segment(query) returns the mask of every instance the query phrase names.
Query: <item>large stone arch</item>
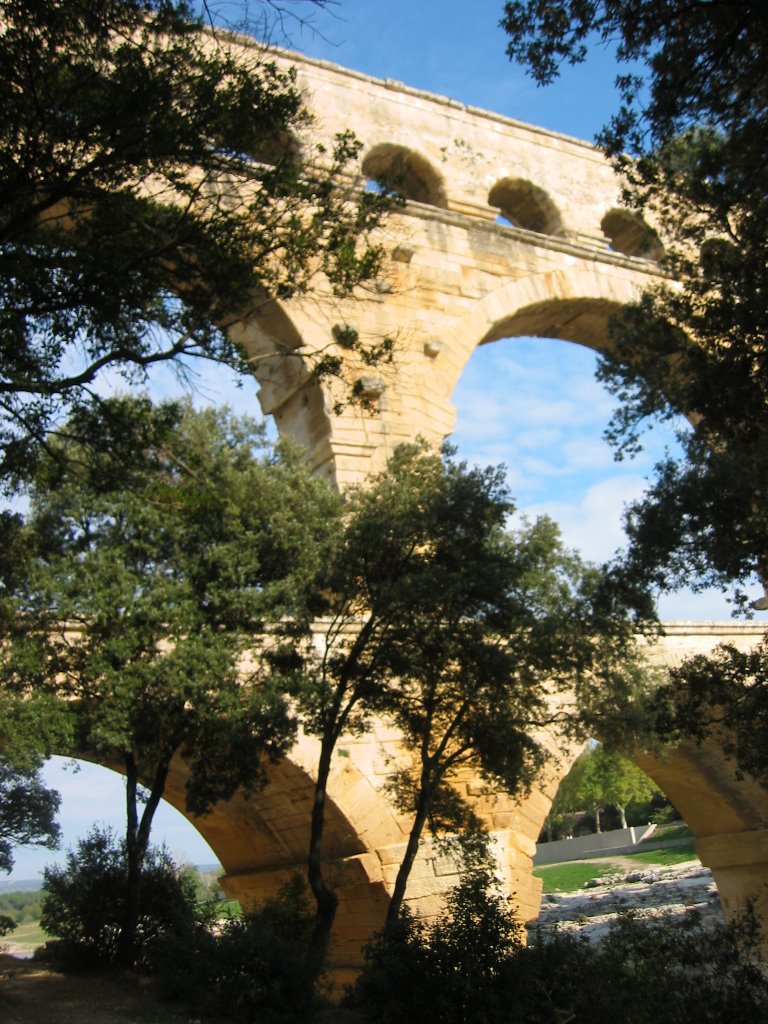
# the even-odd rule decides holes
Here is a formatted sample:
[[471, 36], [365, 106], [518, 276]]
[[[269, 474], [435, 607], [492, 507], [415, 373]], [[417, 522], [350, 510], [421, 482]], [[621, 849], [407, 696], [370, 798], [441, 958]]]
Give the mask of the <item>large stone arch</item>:
[[[382, 748], [397, 739], [378, 728], [370, 736], [351, 738], [337, 749], [328, 785], [324, 848], [325, 876], [339, 898], [329, 962], [338, 983], [351, 979], [362, 964], [362, 945], [384, 924], [393, 874], [405, 840], [407, 824], [379, 790], [391, 766], [382, 762]], [[250, 794], [238, 791], [231, 799], [219, 802], [204, 817], [188, 813], [185, 806], [185, 787], [190, 771], [182, 756], [174, 756], [163, 798], [181, 813], [208, 843], [222, 866], [221, 884], [225, 894], [247, 907], [276, 894], [296, 873], [305, 877], [318, 748], [317, 741], [302, 735], [290, 755], [269, 767], [266, 787]], [[121, 765], [87, 751], [67, 751], [67, 756], [75, 756], [121, 773]]]
[[[698, 744], [690, 739], [659, 753], [628, 749], [625, 754], [650, 776], [682, 815], [693, 835], [693, 845], [702, 863], [712, 870], [725, 920], [729, 921], [753, 902], [761, 921], [768, 921], [768, 790], [751, 779], [738, 777], [734, 762], [724, 757], [722, 747], [715, 737]], [[709, 651], [719, 643], [730, 643], [746, 651], [762, 638], [763, 628], [759, 623], [665, 623], [666, 633], [649, 652], [651, 663], [660, 666], [673, 665], [691, 654]], [[557, 751], [557, 757], [526, 805], [529, 814], [518, 819], [534, 845], [559, 786], [584, 746], [577, 743], [567, 750], [548, 737], [549, 748]], [[533, 877], [531, 901], [536, 902], [540, 896], [540, 882]], [[768, 948], [768, 935], [764, 925], [763, 944]]]
[[[737, 778], [734, 764], [724, 758], [722, 748], [714, 738], [699, 745], [689, 740], [660, 756], [638, 750], [625, 754], [648, 774], [681, 814], [693, 834], [693, 845], [702, 863], [712, 870], [725, 920], [730, 921], [752, 902], [763, 921], [768, 920], [768, 792], [753, 780]], [[565, 754], [562, 750], [560, 761], [536, 794], [537, 798], [530, 807], [532, 834], [539, 834], [558, 788], [582, 748], [581, 744]], [[541, 892], [536, 879], [532, 879], [536, 892]]]
[[[562, 339], [602, 351], [609, 350], [608, 321], [613, 314], [639, 297], [642, 289], [629, 264], [615, 263], [611, 273], [588, 262], [520, 276], [476, 298], [445, 332], [431, 338], [436, 344], [431, 353], [419, 333], [399, 357], [396, 380], [400, 428], [382, 430], [377, 448], [385, 453], [389, 444], [419, 432], [438, 443], [447, 432], [445, 423], [452, 422], [451, 393], [476, 347], [516, 335]], [[691, 826], [702, 861], [713, 869], [726, 917], [740, 910], [748, 898], [757, 897], [768, 915], [765, 882], [768, 876], [768, 799], [760, 788], [737, 779], [715, 745], [684, 744], [663, 760], [637, 754], [637, 760], [674, 802]], [[350, 838], [337, 861], [349, 875], [338, 878], [356, 894], [345, 906], [357, 906], [346, 919], [341, 911], [337, 930], [349, 953], [344, 965], [353, 966], [359, 956], [359, 945], [370, 933], [372, 921], [383, 913], [403, 842], [402, 824], [394, 822], [391, 810], [383, 810], [376, 783], [371, 784], [371, 753], [351, 757], [348, 772], [360, 771], [366, 793], [375, 795], [376, 814], [393, 826], [361, 846]], [[537, 915], [540, 887], [531, 874], [531, 862], [540, 829], [559, 780], [567, 770], [567, 761], [523, 802], [502, 794], [487, 795], [479, 782], [468, 778], [462, 785], [495, 837], [501, 873], [510, 890], [516, 894], [522, 917], [529, 920]], [[422, 913], [433, 913], [440, 896], [454, 876], [426, 852], [408, 895]], [[273, 869], [229, 871], [229, 884], [233, 893], [242, 882], [261, 892], [274, 888], [286, 869], [281, 862]], [[667, 642], [665, 657], [673, 660], [680, 655], [679, 638], [695, 638], [708, 630], [695, 624], [681, 624]], [[711, 629], [710, 646], [737, 627]], [[755, 643], [760, 627], [743, 629], [743, 642]], [[418, 367], [427, 364], [429, 387], [419, 386]], [[343, 797], [339, 797], [348, 828], [357, 829]], [[339, 423], [329, 414], [329, 448]], [[391, 428], [385, 407], [376, 422]], [[316, 327], [307, 317], [307, 331]]]
[[[629, 276], [609, 277], [590, 268], [531, 275], [505, 284], [481, 299], [475, 306], [452, 330], [445, 347], [445, 385], [452, 392], [475, 349], [479, 346], [510, 337], [532, 336], [570, 341], [605, 353], [610, 350], [608, 326], [610, 318], [627, 305], [640, 299], [641, 290]], [[455, 408], [450, 410], [455, 418]]]

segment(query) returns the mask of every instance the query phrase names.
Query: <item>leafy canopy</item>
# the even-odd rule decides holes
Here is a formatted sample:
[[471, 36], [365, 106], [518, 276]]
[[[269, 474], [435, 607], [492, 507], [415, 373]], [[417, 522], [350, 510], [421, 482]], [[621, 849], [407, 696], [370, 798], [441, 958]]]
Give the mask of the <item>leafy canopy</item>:
[[13, 866], [13, 850], [15, 846], [34, 845], [56, 850], [60, 839], [60, 829], [55, 819], [60, 803], [59, 793], [45, 787], [37, 771], [33, 769], [21, 770], [14, 768], [4, 759], [0, 759], [0, 871], [10, 872]]
[[[390, 905], [388, 923], [395, 922], [425, 826], [440, 835], [478, 824], [453, 784], [465, 770], [515, 793], [528, 787], [545, 757], [534, 733], [544, 726], [578, 729], [577, 704], [587, 718], [598, 704], [604, 711], [609, 683], [616, 701], [620, 676], [631, 689], [639, 679], [633, 641], [639, 622], [617, 598], [605, 577], [562, 546], [556, 526], [547, 518], [511, 531], [506, 521], [513, 508], [502, 469], [475, 469], [419, 444], [398, 447], [384, 472], [347, 496], [345, 526], [324, 585], [328, 602], [326, 626], [293, 670], [305, 730], [321, 739], [310, 853], [310, 879], [322, 916], [335, 908], [321, 869], [323, 807], [334, 749], [342, 734], [364, 729], [374, 713], [395, 724], [409, 754], [395, 769], [389, 787], [399, 809], [413, 816], [413, 827]], [[573, 709], [564, 699], [555, 708], [548, 699], [555, 690], [573, 695]]]
[[[332, 531], [338, 498], [307, 472], [295, 454], [271, 452], [259, 428], [224, 411], [195, 411], [189, 404], [152, 407], [146, 400], [117, 399], [108, 402], [104, 417], [89, 410], [74, 417], [39, 471], [33, 494], [29, 530], [38, 552], [34, 568], [19, 599], [27, 619], [27, 634], [40, 643], [44, 687], [79, 701], [77, 741], [83, 749], [134, 762], [139, 777], [150, 781], [178, 750], [189, 759], [188, 808], [200, 814], [235, 786], [262, 779], [262, 751], [283, 752], [287, 723], [283, 701], [271, 689], [258, 656], [243, 670], [239, 658], [270, 621], [290, 612], [302, 613], [304, 595], [320, 564], [322, 538]], [[124, 428], [109, 451], [95, 452], [88, 438], [118, 423]]]
[[271, 628], [297, 629], [312, 611], [307, 598], [338, 520], [339, 498], [325, 484], [312, 478], [296, 453], [272, 451], [253, 422], [233, 418], [226, 410], [196, 412], [189, 404], [152, 407], [147, 400], [125, 398], [78, 410], [42, 459], [33, 490], [28, 532], [37, 557], [17, 594], [19, 634], [5, 649], [6, 677], [17, 691], [53, 694], [74, 710], [74, 752], [88, 753], [124, 771], [126, 782], [127, 913], [121, 929], [121, 960], [134, 963], [139, 939], [141, 871], [148, 848], [153, 816], [163, 795], [173, 759], [180, 756], [186, 767], [186, 809], [199, 816], [243, 786], [247, 792], [265, 783], [265, 762], [283, 755], [293, 739], [294, 721], [261, 653]]
[[208, 29], [184, 0], [71, 0], [59, 3], [1, 0], [0, 103], [4, 113], [0, 134], [0, 468], [2, 478], [23, 474], [51, 424], [88, 397], [99, 373], [108, 367], [139, 381], [150, 364], [182, 356], [203, 356], [248, 370], [248, 355], [236, 351], [225, 332], [237, 319], [262, 315], [271, 300], [305, 292], [322, 273], [336, 290], [346, 291], [375, 272], [380, 252], [365, 241], [387, 199], [341, 188], [341, 175], [359, 148], [350, 135], [341, 133], [328, 151], [302, 140], [310, 121], [292, 70], [279, 69], [264, 46]]
[[557, 816], [588, 809], [594, 813], [598, 831], [600, 831], [600, 811], [612, 805], [619, 811], [622, 829], [627, 827], [625, 812], [627, 805], [635, 801], [648, 800], [656, 790], [654, 783], [643, 771], [616, 751], [608, 749], [602, 744], [597, 744], [594, 748], [588, 749], [578, 758], [561, 784], [553, 804], [553, 811]]
[[[60, 962], [75, 969], [115, 963], [118, 957], [120, 924], [124, 912], [127, 853], [125, 842], [120, 842], [112, 831], [96, 826], [67, 851], [65, 865], [51, 865], [44, 868], [41, 924], [47, 933], [57, 939], [55, 955]], [[149, 848], [142, 869], [142, 886], [146, 897], [139, 924], [142, 964], [150, 963], [158, 945], [168, 934], [185, 933], [187, 937], [192, 933], [196, 914], [194, 876], [175, 865], [166, 848]]]

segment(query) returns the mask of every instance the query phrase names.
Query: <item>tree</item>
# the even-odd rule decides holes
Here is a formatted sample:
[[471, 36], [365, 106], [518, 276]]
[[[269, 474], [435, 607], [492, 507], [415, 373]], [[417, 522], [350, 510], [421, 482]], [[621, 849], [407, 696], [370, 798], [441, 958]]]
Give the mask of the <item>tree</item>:
[[608, 433], [624, 453], [637, 449], [639, 427], [649, 418], [687, 414], [696, 430], [681, 433], [682, 455], [661, 461], [650, 491], [629, 510], [627, 572], [661, 588], [737, 585], [737, 593], [756, 576], [768, 578], [768, 542], [764, 487], [768, 466], [768, 367], [766, 288], [768, 281], [768, 199], [763, 169], [768, 159], [768, 20], [763, 6], [754, 0], [689, 4], [673, 0], [642, 0], [636, 3], [514, 0], [505, 4], [504, 28], [510, 35], [509, 56], [522, 61], [541, 85], [553, 79], [564, 61], [575, 63], [588, 59], [588, 45], [598, 40], [615, 47], [617, 59], [630, 67], [617, 81], [622, 106], [598, 139], [625, 178], [625, 200], [637, 209], [650, 211], [659, 225], [666, 250], [664, 265], [681, 287], [658, 286], [614, 325], [614, 349], [599, 372], [623, 403]]
[[[342, 188], [340, 178], [359, 148], [352, 136], [342, 133], [328, 152], [301, 139], [310, 122], [293, 72], [279, 69], [263, 46], [208, 29], [185, 0], [75, 0], [58, 4], [1, 0], [0, 101], [4, 114], [0, 136], [0, 429], [0, 476], [5, 481], [26, 473], [49, 428], [91, 395], [98, 373], [109, 367], [135, 381], [156, 361], [199, 355], [251, 372], [249, 356], [236, 351], [225, 332], [236, 320], [265, 311], [271, 301], [302, 293], [323, 273], [335, 290], [345, 291], [376, 272], [380, 252], [365, 240], [389, 198]], [[323, 370], [338, 369], [338, 362], [324, 361]]]
[[[18, 598], [25, 629], [18, 643], [6, 652], [6, 676], [15, 687], [45, 689], [76, 706], [75, 747], [119, 768], [126, 777], [127, 892], [120, 944], [121, 961], [134, 960], [141, 907], [141, 868], [148, 848], [152, 819], [163, 793], [173, 757], [179, 755], [187, 761], [186, 807], [200, 815], [241, 787], [250, 790], [264, 783], [265, 761], [282, 755], [293, 738], [293, 722], [257, 648], [272, 624], [286, 615], [289, 628], [305, 614], [304, 596], [322, 558], [323, 537], [333, 532], [338, 499], [325, 484], [311, 478], [295, 454], [272, 452], [252, 422], [235, 420], [225, 411], [196, 413], [189, 405], [152, 407], [145, 399], [110, 401], [104, 417], [81, 409], [52, 447], [66, 449], [64, 458], [44, 458], [33, 491], [29, 531], [37, 546], [36, 564]], [[123, 422], [127, 428], [109, 437], [114, 443], [94, 449], [88, 438]], [[246, 665], [242, 653], [256, 647]]]
[[327, 943], [337, 902], [322, 872], [324, 809], [333, 752], [341, 735], [364, 729], [370, 714], [382, 714], [398, 725], [414, 761], [391, 780], [400, 806], [413, 814], [413, 827], [390, 905], [389, 923], [396, 921], [423, 829], [429, 822], [436, 832], [455, 831], [473, 818], [449, 784], [460, 769], [471, 768], [513, 792], [524, 789], [544, 757], [531, 732], [538, 726], [555, 723], [563, 709], [552, 710], [547, 699], [551, 689], [575, 690], [588, 706], [604, 682], [630, 665], [635, 625], [625, 610], [605, 600], [601, 576], [562, 548], [555, 526], [546, 518], [511, 535], [503, 527], [512, 508], [501, 470], [473, 470], [418, 445], [399, 448], [382, 474], [348, 497], [345, 529], [325, 583], [329, 610], [319, 647], [308, 647], [297, 671], [297, 696], [305, 730], [321, 740], [309, 852], [309, 880], [319, 908], [314, 947], [320, 958]]
[[558, 706], [558, 694], [571, 693], [578, 700], [589, 676], [612, 682], [635, 657], [629, 617], [603, 618], [595, 601], [600, 575], [563, 546], [556, 525], [545, 517], [507, 534], [494, 529], [487, 511], [477, 527], [478, 501], [461, 506], [448, 487], [443, 522], [431, 527], [428, 564], [420, 569], [419, 598], [388, 643], [387, 660], [393, 677], [385, 699], [386, 712], [399, 727], [415, 762], [392, 779], [400, 808], [413, 814], [406, 852], [398, 872], [388, 912], [389, 926], [397, 920], [424, 828], [437, 835], [466, 829], [467, 811], [451, 786], [466, 769], [511, 794], [526, 794], [547, 757], [535, 736], [544, 727], [560, 735], [580, 733], [578, 708]]
[[656, 790], [652, 780], [634, 764], [615, 751], [607, 749], [603, 744], [597, 744], [594, 748], [588, 749], [578, 758], [561, 784], [557, 799], [561, 811], [572, 812], [587, 809], [595, 816], [595, 832], [601, 832], [600, 812], [609, 806], [614, 807], [620, 816], [620, 828], [627, 828], [626, 806], [635, 801], [648, 800]]
[[0, 871], [10, 872], [13, 866], [13, 847], [18, 846], [41, 846], [48, 849], [57, 849], [60, 839], [60, 829], [55, 819], [60, 803], [58, 792], [45, 787], [38, 772], [33, 769], [17, 770], [4, 759], [0, 759]]
[[[127, 894], [124, 880], [128, 869], [126, 843], [118, 841], [112, 830], [95, 827], [68, 852], [65, 864], [48, 866], [44, 869], [41, 925], [48, 934], [59, 940], [56, 949], [57, 957], [74, 967], [114, 964], [120, 960], [121, 927], [124, 920]], [[195, 887], [193, 877], [174, 863], [166, 848], [147, 847], [141, 871], [144, 898], [137, 926], [141, 942], [140, 956], [144, 964], [149, 963], [157, 943], [168, 934], [180, 934], [189, 939], [195, 928]]]

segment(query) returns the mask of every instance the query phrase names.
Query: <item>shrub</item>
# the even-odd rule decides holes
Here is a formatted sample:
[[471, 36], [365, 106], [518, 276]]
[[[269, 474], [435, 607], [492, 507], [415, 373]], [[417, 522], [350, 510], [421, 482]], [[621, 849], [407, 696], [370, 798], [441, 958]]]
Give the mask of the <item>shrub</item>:
[[268, 1024], [305, 1020], [311, 1015], [314, 999], [312, 973], [306, 960], [314, 920], [307, 903], [304, 881], [298, 877], [283, 889], [279, 895], [244, 913], [218, 923], [214, 928], [201, 923], [191, 938], [170, 937], [162, 944], [157, 964], [166, 995], [184, 1000], [198, 1012], [232, 1017], [240, 1021]]
[[[53, 946], [53, 956], [65, 966], [89, 966], [113, 964], [116, 959], [119, 932], [125, 905], [125, 881], [127, 870], [125, 844], [109, 829], [95, 827], [68, 852], [65, 866], [48, 866], [44, 871], [41, 927], [59, 941]], [[151, 964], [158, 941], [169, 934], [191, 934], [195, 923], [195, 884], [189, 873], [175, 865], [166, 848], [149, 848], [142, 872], [142, 911], [139, 924], [139, 966]]]
[[523, 947], [508, 908], [497, 894], [484, 890], [481, 876], [461, 883], [450, 897], [445, 915], [429, 928], [405, 915], [396, 927], [369, 945], [364, 972], [349, 996], [349, 1002], [376, 1024], [398, 1024], [405, 1020], [419, 1020], [421, 1024], [609, 1024], [720, 1024], [728, 1020], [768, 1020], [768, 976], [758, 954], [759, 930], [751, 912], [731, 928], [705, 926], [694, 913], [679, 920], [670, 918], [640, 919], [630, 913], [619, 917], [603, 941], [592, 945], [585, 937], [563, 932], [535, 935], [531, 946]]
[[522, 930], [488, 872], [479, 870], [468, 874], [448, 896], [446, 911], [430, 928], [414, 920], [406, 910], [395, 927], [376, 938], [367, 948], [365, 969], [348, 997], [349, 1004], [363, 1010], [375, 1024], [400, 1024], [404, 1020], [419, 1020], [421, 1024], [446, 1024], [474, 1020], [490, 1024], [509, 1020], [509, 1007], [499, 1000], [499, 978], [509, 960], [515, 958], [522, 948]]

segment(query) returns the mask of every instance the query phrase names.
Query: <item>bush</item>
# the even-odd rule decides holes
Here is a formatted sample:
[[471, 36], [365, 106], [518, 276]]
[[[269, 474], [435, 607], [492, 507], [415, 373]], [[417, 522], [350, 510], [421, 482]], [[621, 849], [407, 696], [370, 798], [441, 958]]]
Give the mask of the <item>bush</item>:
[[501, 1000], [498, 981], [508, 962], [522, 951], [522, 929], [488, 873], [479, 869], [467, 875], [449, 895], [445, 914], [430, 927], [414, 920], [406, 910], [396, 927], [377, 937], [366, 949], [366, 967], [348, 997], [348, 1004], [363, 1010], [375, 1024], [400, 1024], [404, 1020], [419, 1020], [420, 1024], [446, 1024], [474, 1020], [490, 1024], [509, 1020], [509, 1007]]
[[214, 927], [199, 925], [192, 938], [169, 937], [162, 945], [157, 963], [165, 995], [186, 1001], [198, 1012], [232, 1017], [243, 1022], [259, 1021], [268, 1024], [306, 1020], [311, 1014], [314, 1002], [313, 981], [307, 958], [314, 918], [308, 907], [303, 879], [297, 877], [276, 897], [237, 917], [220, 922]]
[[702, 924], [695, 914], [680, 921], [667, 918], [644, 920], [630, 914], [620, 916], [603, 941], [594, 945], [582, 936], [561, 932], [535, 936], [531, 946], [523, 946], [509, 911], [499, 896], [484, 890], [481, 877], [461, 883], [451, 896], [446, 914], [429, 928], [405, 916], [397, 927], [370, 945], [363, 973], [348, 1000], [374, 1024], [395, 1024], [414, 1019], [423, 1024], [609, 1024], [720, 1024], [728, 1020], [768, 1020], [768, 976], [758, 954], [759, 932], [753, 914], [748, 914], [734, 927], [713, 929]]
[[[127, 870], [125, 844], [110, 830], [96, 827], [67, 852], [65, 867], [49, 866], [44, 871], [41, 927], [58, 940], [49, 951], [64, 966], [92, 966], [113, 964], [116, 960], [118, 940], [125, 903], [125, 881]], [[167, 850], [163, 848], [149, 848], [142, 873], [142, 911], [139, 924], [139, 967], [151, 964], [159, 941], [170, 934], [191, 934], [195, 926], [195, 883], [189, 873], [175, 865]]]

